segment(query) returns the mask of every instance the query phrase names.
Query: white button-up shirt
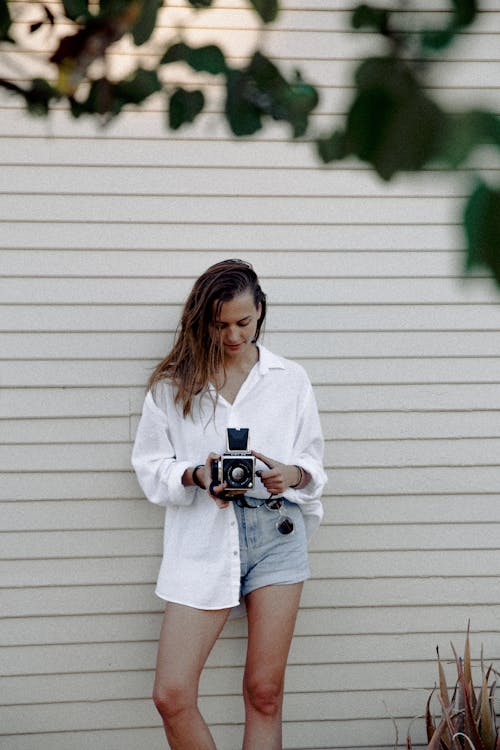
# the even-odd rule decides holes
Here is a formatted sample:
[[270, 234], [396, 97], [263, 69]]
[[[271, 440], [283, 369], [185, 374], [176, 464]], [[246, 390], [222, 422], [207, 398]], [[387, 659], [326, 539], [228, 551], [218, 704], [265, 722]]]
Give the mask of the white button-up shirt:
[[[286, 491], [287, 499], [300, 505], [309, 537], [322, 520], [323, 510], [320, 497], [327, 478], [323, 468], [323, 439], [315, 399], [308, 376], [300, 364], [278, 357], [260, 345], [258, 361], [245, 380], [232, 404], [219, 395], [214, 403], [215, 391], [195, 397], [192, 416], [183, 417], [181, 405], [175, 405], [173, 387], [166, 379], [157, 384], [154, 395], [147, 393], [133, 449], [132, 462], [140, 484], [147, 498], [155, 504], [166, 506], [163, 558], [155, 592], [163, 599], [203, 609], [219, 609], [238, 605], [240, 596], [240, 563], [238, 527], [232, 503], [221, 510], [205, 491], [197, 487], [185, 487], [182, 483], [183, 472], [189, 467], [204, 463], [209, 452], [223, 453], [226, 449], [226, 431], [228, 427], [249, 428], [250, 447], [268, 457], [286, 464], [298, 464], [312, 476], [306, 488]], [[265, 498], [270, 496], [259, 479], [250, 493], [252, 497]], [[257, 468], [266, 469], [260, 462]]]

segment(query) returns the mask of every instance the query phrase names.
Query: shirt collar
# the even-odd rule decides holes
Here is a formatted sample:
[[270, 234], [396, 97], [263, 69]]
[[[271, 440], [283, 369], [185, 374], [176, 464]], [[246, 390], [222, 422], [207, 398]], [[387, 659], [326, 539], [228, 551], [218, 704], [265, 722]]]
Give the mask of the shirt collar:
[[259, 351], [259, 371], [261, 375], [265, 375], [270, 369], [285, 369], [285, 366], [281, 357], [279, 357], [263, 346], [259, 344], [257, 344]]

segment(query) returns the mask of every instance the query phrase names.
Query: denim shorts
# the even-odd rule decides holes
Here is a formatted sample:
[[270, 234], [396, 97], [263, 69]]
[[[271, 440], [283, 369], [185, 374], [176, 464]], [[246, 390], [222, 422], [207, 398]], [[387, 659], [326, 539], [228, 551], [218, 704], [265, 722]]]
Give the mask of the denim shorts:
[[[248, 503], [259, 507], [246, 508], [234, 503], [234, 508], [238, 522], [241, 566], [241, 595], [245, 596], [255, 589], [274, 584], [290, 584], [305, 581], [310, 575], [308, 559], [307, 541], [303, 516], [299, 506], [283, 498], [281, 511], [271, 510], [265, 505], [259, 505], [263, 500], [247, 497]], [[294, 528], [293, 533], [284, 535], [277, 530], [277, 525], [284, 515], [293, 520]]]

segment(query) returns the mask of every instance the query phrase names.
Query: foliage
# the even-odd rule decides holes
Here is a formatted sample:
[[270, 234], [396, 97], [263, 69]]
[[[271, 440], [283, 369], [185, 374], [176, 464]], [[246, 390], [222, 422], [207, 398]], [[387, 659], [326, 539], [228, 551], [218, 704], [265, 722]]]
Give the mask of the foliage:
[[[446, 24], [440, 29], [406, 29], [398, 25], [399, 14], [393, 9], [359, 5], [352, 17], [353, 28], [370, 28], [381, 36], [387, 48], [386, 54], [362, 60], [354, 75], [355, 91], [343, 129], [335, 128], [332, 133], [318, 140], [318, 148], [321, 160], [328, 162], [354, 156], [370, 164], [383, 180], [391, 180], [398, 172], [422, 170], [427, 167], [456, 169], [464, 165], [475, 150], [486, 145], [500, 150], [500, 116], [486, 110], [474, 109], [464, 112], [448, 112], [429, 94], [426, 84], [428, 72], [438, 63], [436, 53], [451, 44], [457, 35], [475, 20], [478, 10], [476, 0], [452, 0], [452, 11]], [[500, 286], [500, 190], [478, 178], [478, 183], [464, 208], [464, 222], [468, 246], [466, 268], [470, 270], [477, 266], [487, 266]]]
[[[441, 708], [439, 722], [434, 720], [431, 710], [431, 701], [434, 691], [430, 694], [426, 708], [427, 750], [500, 750], [500, 734], [496, 724], [494, 704], [495, 681], [490, 684], [490, 678], [494, 677], [495, 673], [491, 665], [486, 670], [481, 658], [481, 684], [476, 693], [473, 682], [469, 632], [467, 632], [463, 658], [460, 658], [452, 645], [457, 671], [457, 681], [452, 693], [448, 687], [443, 666], [437, 648], [438, 660], [439, 684], [438, 695]], [[412, 750], [411, 740], [408, 736], [406, 744], [407, 750]]]
[[[6, 79], [0, 79], [0, 86], [23, 98], [31, 114], [47, 114], [55, 101], [67, 99], [73, 116], [94, 115], [104, 123], [117, 116], [127, 104], [141, 104], [150, 96], [163, 89], [167, 95], [169, 107], [168, 127], [175, 129], [192, 122], [204, 108], [205, 97], [202, 91], [169, 86], [164, 80], [165, 65], [183, 63], [195, 71], [222, 77], [226, 90], [225, 116], [234, 135], [251, 135], [261, 128], [265, 117], [290, 123], [295, 138], [304, 134], [308, 126], [309, 115], [318, 103], [317, 91], [297, 74], [289, 81], [263, 53], [257, 50], [246, 67], [238, 70], [229, 64], [222, 50], [215, 45], [192, 47], [180, 40], [170, 44], [150, 70], [139, 67], [123, 80], [114, 82], [105, 76], [94, 77], [93, 66], [96, 61], [105, 61], [113, 45], [128, 36], [137, 47], [147, 43], [155, 31], [162, 0], [101, 0], [96, 11], [87, 0], [62, 0], [63, 18], [58, 18], [45, 6], [45, 20], [32, 25], [31, 32], [35, 33], [43, 26], [48, 26], [57, 37], [57, 21], [71, 22], [72, 32], [56, 40], [57, 47], [47, 60], [55, 69], [56, 84], [38, 80], [26, 89]], [[278, 0], [249, 0], [249, 4], [264, 24], [274, 21], [278, 13]], [[0, 41], [8, 45], [17, 44], [10, 34], [13, 24], [8, 0], [0, 0]], [[187, 0], [193, 8], [211, 7], [211, 0]]]
[[[463, 166], [484, 145], [498, 154], [500, 147], [500, 117], [494, 112], [475, 108], [465, 112], [446, 112], [426, 84], [430, 70], [439, 65], [440, 55], [477, 18], [480, 0], [451, 0], [447, 20], [438, 28], [415, 28], [415, 18], [404, 3], [405, 14], [396, 7], [362, 4], [352, 10], [352, 28], [373, 32], [383, 41], [386, 53], [362, 59], [354, 75], [354, 95], [343, 124], [324, 134], [311, 134], [310, 116], [320, 101], [315, 87], [303, 79], [299, 71], [289, 77], [258, 48], [241, 69], [231, 65], [223, 49], [214, 44], [195, 47], [178, 38], [170, 42], [148, 69], [141, 64], [123, 80], [113, 80], [105, 73], [107, 60], [115, 44], [127, 38], [139, 47], [150, 41], [157, 29], [158, 14], [164, 0], [61, 0], [61, 11], [57, 16], [43, 4], [44, 20], [32, 24], [30, 33], [35, 34], [43, 27], [55, 37], [54, 51], [46, 61], [55, 73], [48, 80], [38, 77], [25, 86], [0, 78], [0, 86], [23, 99], [31, 115], [47, 115], [56, 102], [66, 101], [73, 117], [93, 116], [105, 124], [120, 114], [126, 105], [139, 105], [153, 95], [163, 91], [168, 101], [168, 128], [175, 130], [194, 122], [205, 106], [206, 96], [200, 88], [173, 86], [168, 83], [169, 66], [176, 62], [196, 72], [216, 76], [226, 90], [223, 116], [234, 135], [248, 137], [258, 132], [269, 119], [288, 122], [294, 140], [306, 135], [315, 143], [319, 159], [326, 164], [353, 156], [369, 164], [382, 180], [390, 180], [400, 172], [416, 172], [429, 168], [455, 170]], [[466, 270], [488, 267], [500, 286], [500, 186], [490, 185], [478, 175], [477, 184], [465, 206], [463, 219], [467, 243]], [[0, 0], [0, 48], [11, 49], [17, 45], [9, 0]], [[263, 25], [275, 22], [279, 12], [279, 0], [246, 0]], [[213, 0], [185, 0], [188, 8], [210, 8]], [[71, 32], [60, 34], [70, 24]]]

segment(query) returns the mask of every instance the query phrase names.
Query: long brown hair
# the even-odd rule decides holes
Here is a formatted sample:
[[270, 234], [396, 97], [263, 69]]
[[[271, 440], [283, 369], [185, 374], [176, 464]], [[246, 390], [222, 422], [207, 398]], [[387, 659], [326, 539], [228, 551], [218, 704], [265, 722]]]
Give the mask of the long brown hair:
[[173, 347], [168, 355], [157, 365], [148, 382], [148, 388], [153, 389], [158, 382], [169, 378], [176, 388], [175, 403], [181, 403], [185, 417], [192, 412], [193, 400], [196, 395], [205, 391], [210, 383], [223, 368], [223, 353], [219, 338], [215, 335], [211, 324], [218, 317], [222, 304], [245, 292], [252, 293], [256, 309], [261, 304], [261, 312], [257, 325], [254, 341], [259, 337], [266, 313], [266, 296], [261, 289], [257, 275], [250, 264], [237, 258], [219, 262], [207, 269], [196, 281], [186, 301], [183, 311]]

